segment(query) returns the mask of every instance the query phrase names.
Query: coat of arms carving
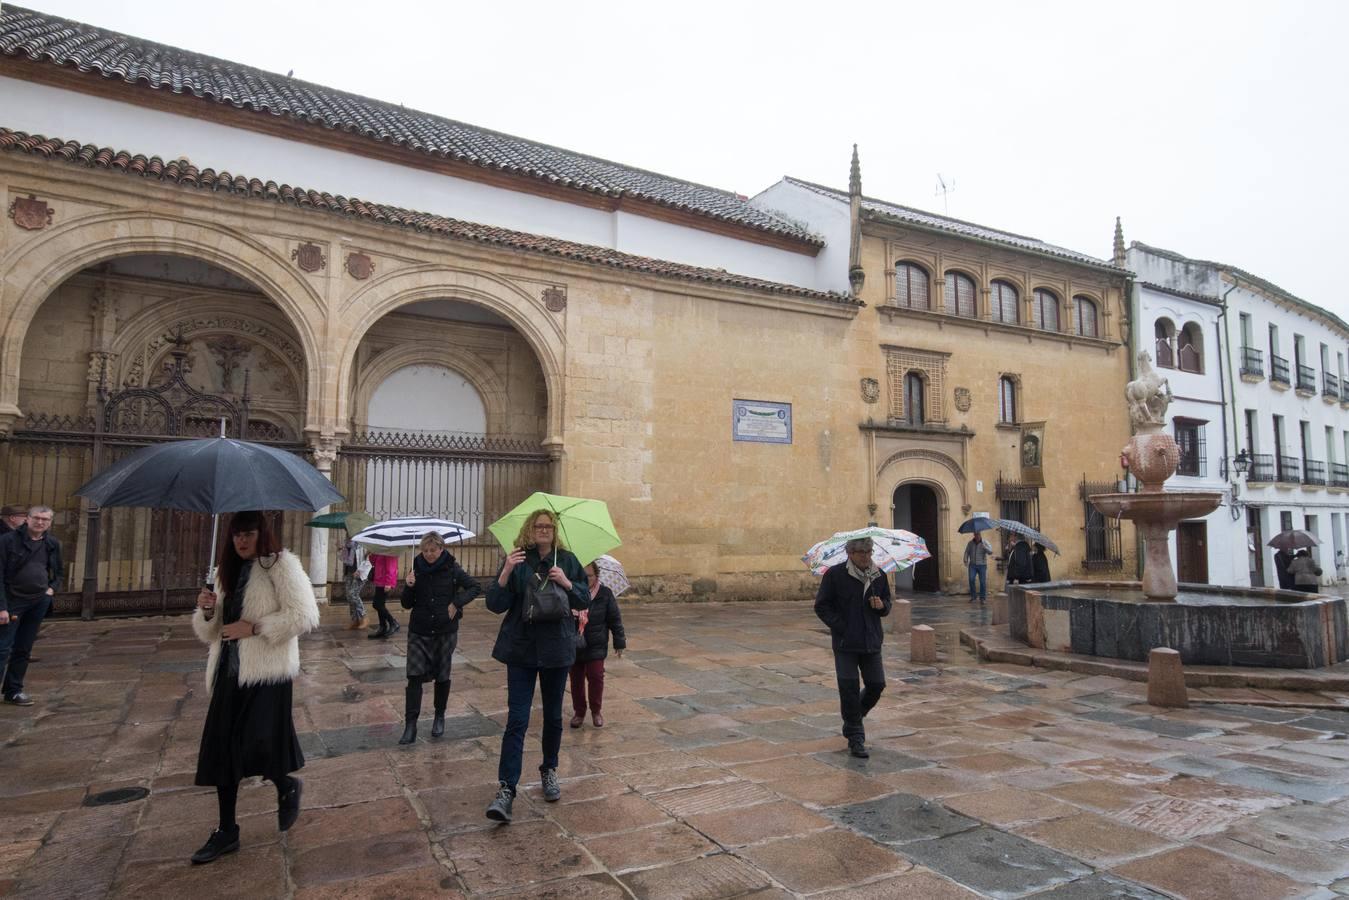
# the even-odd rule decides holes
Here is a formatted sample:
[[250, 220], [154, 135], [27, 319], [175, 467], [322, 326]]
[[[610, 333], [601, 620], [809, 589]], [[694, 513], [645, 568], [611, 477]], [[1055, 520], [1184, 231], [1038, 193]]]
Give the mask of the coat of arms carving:
[[8, 214], [18, 227], [28, 230], [41, 230], [52, 224], [54, 210], [43, 200], [38, 200], [35, 196], [30, 194], [27, 198], [17, 197], [10, 204]]
[[311, 242], [306, 242], [293, 249], [291, 256], [301, 270], [312, 273], [323, 269], [326, 265], [326, 257], [323, 253], [321, 247]]
[[354, 278], [358, 280], [366, 280], [374, 273], [375, 264], [371, 257], [363, 253], [353, 252], [346, 257], [346, 271]]
[[543, 290], [541, 297], [546, 307], [550, 312], [558, 313], [564, 310], [567, 304], [567, 296], [564, 288], [557, 286], [551, 286]]
[[958, 411], [963, 412], [968, 412], [972, 404], [972, 398], [971, 391], [967, 388], [957, 386], [954, 390], [954, 403]]
[[872, 378], [862, 378], [860, 382], [860, 388], [862, 399], [869, 404], [874, 404], [879, 401], [880, 391], [879, 380]]

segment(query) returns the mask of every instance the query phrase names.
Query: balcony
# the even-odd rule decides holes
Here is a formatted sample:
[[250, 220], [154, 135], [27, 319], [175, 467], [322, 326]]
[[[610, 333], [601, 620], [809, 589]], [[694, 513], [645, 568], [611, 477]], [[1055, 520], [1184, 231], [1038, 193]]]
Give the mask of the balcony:
[[1271, 355], [1271, 362], [1270, 381], [1275, 384], [1280, 384], [1287, 388], [1291, 384], [1290, 377], [1289, 361], [1276, 355]]
[[1301, 484], [1299, 458], [1280, 454], [1276, 459], [1277, 465], [1276, 479], [1279, 483], [1292, 484]]
[[1316, 393], [1316, 386], [1315, 371], [1313, 367], [1307, 366], [1299, 363], [1297, 366], [1297, 379], [1296, 390], [1301, 392]]
[[1327, 484], [1326, 473], [1326, 462], [1308, 459], [1303, 461], [1303, 472], [1302, 483], [1306, 485], [1324, 486]]
[[1340, 398], [1341, 390], [1340, 379], [1336, 376], [1326, 372], [1323, 375], [1322, 396], [1327, 399], [1333, 402], [1337, 402]]
[[1275, 464], [1274, 457], [1269, 454], [1254, 454], [1251, 458], [1251, 463], [1247, 478], [1248, 483], [1272, 483], [1275, 479]]
[[1349, 465], [1341, 463], [1331, 463], [1330, 485], [1333, 487], [1345, 488], [1349, 488]]
[[1240, 376], [1244, 379], [1252, 381], [1264, 380], [1265, 372], [1262, 351], [1256, 348], [1248, 347], [1241, 347], [1241, 356]]

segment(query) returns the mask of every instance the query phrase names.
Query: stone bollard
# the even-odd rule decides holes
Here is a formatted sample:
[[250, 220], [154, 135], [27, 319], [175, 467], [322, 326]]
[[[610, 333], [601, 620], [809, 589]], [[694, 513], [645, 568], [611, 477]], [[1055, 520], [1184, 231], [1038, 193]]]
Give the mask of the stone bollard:
[[1150, 651], [1147, 685], [1147, 704], [1160, 707], [1185, 708], [1189, 706], [1181, 659], [1178, 651], [1168, 648], [1155, 648]]
[[887, 618], [890, 632], [898, 636], [902, 636], [910, 633], [911, 627], [911, 603], [907, 600], [893, 600], [891, 612]]
[[991, 606], [991, 617], [990, 621], [993, 626], [1007, 624], [1009, 620], [1008, 611], [1008, 596], [1003, 593], [998, 593], [993, 595], [989, 598]]
[[910, 648], [910, 656], [911, 662], [922, 663], [937, 663], [936, 636], [934, 631], [930, 626], [924, 625], [913, 626], [910, 632], [911, 643]]

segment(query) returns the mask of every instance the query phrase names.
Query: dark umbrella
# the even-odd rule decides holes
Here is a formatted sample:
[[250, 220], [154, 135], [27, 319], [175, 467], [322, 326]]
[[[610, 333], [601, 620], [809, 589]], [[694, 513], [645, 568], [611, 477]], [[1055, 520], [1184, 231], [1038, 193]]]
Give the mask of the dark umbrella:
[[1290, 551], [1317, 546], [1321, 543], [1316, 536], [1304, 530], [1296, 529], [1279, 532], [1268, 541], [1268, 546], [1281, 550]]
[[958, 533], [971, 533], [994, 530], [998, 527], [996, 521], [985, 516], [977, 516], [969, 519], [962, 523], [958, 529]]

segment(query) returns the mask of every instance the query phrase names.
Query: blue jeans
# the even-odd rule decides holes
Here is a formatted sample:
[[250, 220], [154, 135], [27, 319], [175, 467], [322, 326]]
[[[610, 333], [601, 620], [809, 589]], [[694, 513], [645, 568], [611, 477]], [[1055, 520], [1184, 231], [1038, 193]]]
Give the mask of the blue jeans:
[[536, 681], [541, 685], [543, 717], [542, 744], [543, 759], [540, 771], [557, 768], [562, 734], [562, 706], [570, 667], [542, 668], [507, 665], [508, 717], [503, 739], [497, 779], [505, 783], [514, 791], [520, 778], [525, 736], [528, 728]]
[[[968, 568], [969, 592], [972, 600], [976, 598], [981, 602], [986, 601], [987, 587], [987, 565], [976, 565], [970, 564]], [[978, 592], [976, 595], [976, 577], [978, 581]]]
[[41, 624], [52, 605], [52, 598], [48, 595], [19, 612], [18, 622], [14, 621], [12, 611], [10, 623], [0, 627], [0, 672], [4, 672], [3, 685], [3, 697], [9, 698], [21, 693], [32, 647], [36, 641]]

